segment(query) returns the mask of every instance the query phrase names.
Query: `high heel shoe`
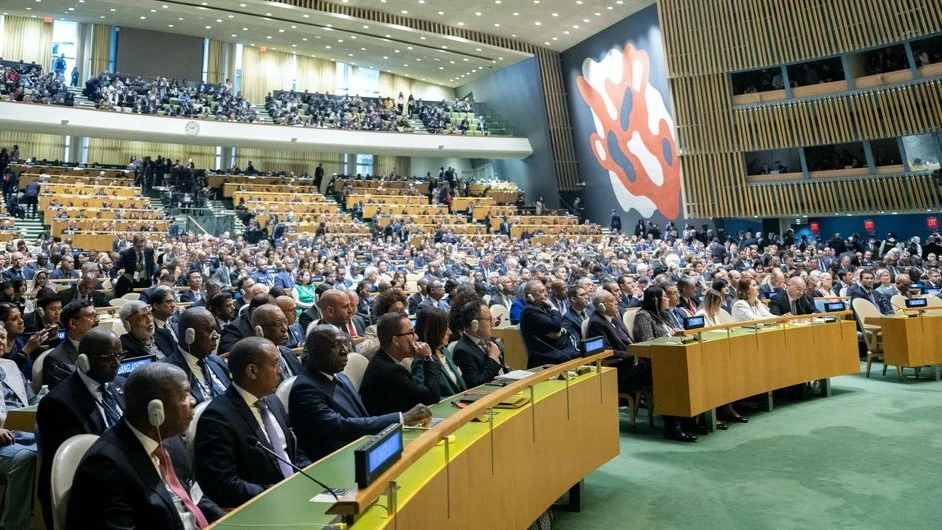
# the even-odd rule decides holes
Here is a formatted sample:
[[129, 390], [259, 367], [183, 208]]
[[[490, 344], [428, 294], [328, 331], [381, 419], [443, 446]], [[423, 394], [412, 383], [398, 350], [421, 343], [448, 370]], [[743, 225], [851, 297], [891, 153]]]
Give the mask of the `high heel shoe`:
[[664, 431], [664, 438], [670, 440], [684, 442], [696, 442], [697, 436], [690, 434], [686, 433], [678, 427], [679, 428], [669, 429]]
[[748, 423], [749, 419], [745, 417], [740, 415], [736, 415], [728, 418], [724, 421], [738, 423], [744, 423], [742, 424]]

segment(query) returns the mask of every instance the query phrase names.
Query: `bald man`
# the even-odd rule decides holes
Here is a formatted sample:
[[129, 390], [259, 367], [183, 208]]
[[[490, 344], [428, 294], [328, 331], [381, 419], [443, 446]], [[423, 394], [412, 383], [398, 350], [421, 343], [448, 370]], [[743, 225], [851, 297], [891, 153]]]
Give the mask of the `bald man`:
[[257, 308], [252, 312], [251, 321], [257, 336], [267, 339], [277, 346], [280, 356], [280, 362], [282, 370], [281, 380], [297, 375], [302, 371], [302, 364], [290, 349], [286, 346], [289, 333], [289, 328], [284, 312], [277, 304], [265, 304]]
[[818, 312], [812, 298], [806, 295], [806, 282], [799, 276], [794, 276], [787, 281], [786, 286], [783, 292], [774, 293], [769, 304], [769, 311], [775, 315], [804, 315]]
[[322, 294], [319, 300], [318, 304], [322, 317], [320, 320], [312, 322], [307, 331], [308, 335], [312, 329], [318, 325], [323, 324], [328, 324], [340, 331], [347, 337], [347, 352], [356, 352], [355, 345], [348, 331], [349, 327], [348, 325], [355, 311], [355, 306], [345, 292], [337, 289], [329, 289]]
[[283, 295], [277, 297], [275, 301], [279, 308], [283, 311], [288, 327], [288, 337], [286, 345], [289, 348], [295, 348], [300, 346], [304, 339], [304, 331], [298, 321], [298, 303], [290, 296]]
[[[213, 314], [203, 307], [190, 307], [181, 314], [179, 321], [179, 332], [181, 340], [178, 349], [172, 355], [168, 355], [166, 362], [173, 364], [185, 371], [188, 377], [190, 392], [197, 404], [203, 402], [223, 393], [231, 382], [230, 375], [223, 360], [215, 354], [219, 337], [215, 327], [216, 323]], [[188, 330], [192, 330], [192, 335], [188, 337]]]

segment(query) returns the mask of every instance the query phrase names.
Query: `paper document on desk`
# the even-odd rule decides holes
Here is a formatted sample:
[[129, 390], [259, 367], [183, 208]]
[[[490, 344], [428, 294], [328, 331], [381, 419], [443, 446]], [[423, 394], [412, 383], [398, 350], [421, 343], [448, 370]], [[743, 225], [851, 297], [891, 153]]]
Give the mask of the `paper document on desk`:
[[527, 378], [535, 374], [533, 372], [522, 370], [515, 370], [505, 374], [501, 375], [495, 378], [496, 379], [502, 381], [515, 381]]

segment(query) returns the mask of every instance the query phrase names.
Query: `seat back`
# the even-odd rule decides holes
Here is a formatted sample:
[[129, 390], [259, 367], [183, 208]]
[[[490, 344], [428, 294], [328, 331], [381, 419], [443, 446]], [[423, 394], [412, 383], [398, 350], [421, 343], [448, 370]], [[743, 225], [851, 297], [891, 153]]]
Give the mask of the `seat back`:
[[42, 372], [45, 358], [51, 350], [51, 349], [44, 352], [37, 357], [32, 366], [31, 373], [31, 385], [34, 392], [38, 392], [41, 388], [42, 384]]
[[89, 448], [99, 437], [98, 435], [82, 434], [70, 438], [63, 442], [54, 455], [51, 470], [51, 500], [53, 516], [54, 530], [61, 530], [65, 528], [66, 510], [68, 503], [68, 499], [78, 465]]
[[120, 307], [129, 302], [129, 300], [122, 298], [114, 298], [108, 301], [109, 305], [113, 307]]
[[366, 357], [358, 353], [349, 353], [347, 364], [343, 372], [353, 384], [354, 388], [358, 390], [369, 361]]
[[510, 326], [509, 309], [501, 304], [495, 304], [489, 307], [490, 309], [493, 320], [500, 322], [496, 327], [501, 328], [508, 327]]
[[722, 308], [719, 308], [715, 319], [717, 324], [729, 324], [734, 322], [730, 314], [726, 310]]
[[907, 297], [901, 294], [897, 294], [890, 297], [890, 302], [896, 312], [900, 313], [904, 312], [901, 309], [906, 307], [906, 303]]
[[927, 306], [930, 307], [936, 307], [934, 308], [942, 307], [942, 298], [932, 295], [926, 295], [925, 297], [927, 301]]
[[624, 312], [623, 317], [623, 321], [628, 335], [631, 340], [634, 341], [633, 332], [633, 324], [637, 313], [637, 309], [629, 309]]
[[184, 434], [184, 438], [191, 461], [193, 461], [194, 457], [195, 436], [197, 428], [198, 421], [202, 413], [209, 404], [211, 400], [207, 400], [198, 404], [194, 407], [192, 420]]
[[127, 293], [120, 298], [122, 298], [126, 300], [139, 300], [141, 296], [140, 292], [129, 292], [131, 293]]
[[295, 381], [298, 376], [292, 376], [281, 382], [278, 386], [275, 393], [276, 395], [282, 403], [286, 411], [288, 411], [290, 390]]
[[881, 317], [882, 315], [880, 311], [873, 303], [866, 299], [862, 298], [855, 298], [852, 302], [852, 306], [856, 318], [862, 329], [867, 318], [872, 318]]

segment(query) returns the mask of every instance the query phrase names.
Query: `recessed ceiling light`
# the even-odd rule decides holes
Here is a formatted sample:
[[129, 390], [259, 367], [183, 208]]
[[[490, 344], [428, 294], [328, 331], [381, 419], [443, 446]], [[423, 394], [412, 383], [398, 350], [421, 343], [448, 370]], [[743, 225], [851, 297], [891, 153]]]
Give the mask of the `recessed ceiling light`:
[[205, 29], [211, 29], [211, 26], [207, 26], [209, 25], [205, 26]]
[[464, 63], [465, 62], [467, 62], [470, 60], [467, 58], [463, 58]]
[[439, 10], [438, 15], [441, 15], [439, 16], [446, 14], [442, 11], [440, 11]]
[[230, 15], [232, 14], [228, 15], [227, 14], [227, 18], [231, 18], [230, 19], [234, 18], [234, 15]]
[[303, 37], [302, 40], [303, 41], [307, 41], [308, 39], [307, 37]]
[[559, 13], [555, 13], [555, 12], [551, 14], [551, 16], [556, 17], [560, 16], [557, 14]]
[[361, 26], [364, 28], [362, 29], [369, 29], [369, 27], [370, 26], [366, 25]]
[[279, 30], [277, 30], [281, 33], [284, 33], [285, 30], [283, 28], [279, 28]]
[[535, 25], [540, 26], [541, 24], [541, 22], [539, 21], [535, 21]]
[[[151, 13], [155, 13], [157, 12], [156, 9], [151, 9], [150, 11]], [[70, 10], [74, 10], [74, 8], [69, 8]]]
[[368, 50], [364, 47], [361, 47], [361, 51], [366, 51]]
[[217, 24], [218, 23], [222, 23], [222, 20], [220, 19], [216, 19]]
[[500, 24], [499, 23], [495, 23], [494, 26], [496, 27], [500, 27]]
[[408, 11], [406, 10], [402, 10], [401, 13], [404, 14], [408, 14]]
[[333, 48], [329, 45], [326, 45], [325, 47], [326, 49], [330, 49]]
[[231, 38], [232, 37], [234, 38], [238, 36], [235, 34], [231, 34]]
[[350, 39], [356, 40], [355, 39], [358, 37], [355, 35], [350, 35]]
[[514, 17], [515, 16], [519, 16], [519, 12], [513, 12]]
[[247, 31], [248, 29], [247, 27], [243, 27], [242, 29], [243, 31]]
[[140, 16], [139, 18], [142, 20], [146, 20], [146, 16]]
[[272, 39], [272, 36], [268, 35], [270, 36], [266, 36], [266, 39]]
[[293, 48], [297, 48], [297, 45], [296, 44], [292, 44], [291, 47]]
[[462, 22], [458, 22], [459, 27], [460, 26], [464, 26], [464, 23]]
[[478, 11], [479, 12], [475, 12], [475, 16], [481, 16], [482, 14], [482, 13]]

